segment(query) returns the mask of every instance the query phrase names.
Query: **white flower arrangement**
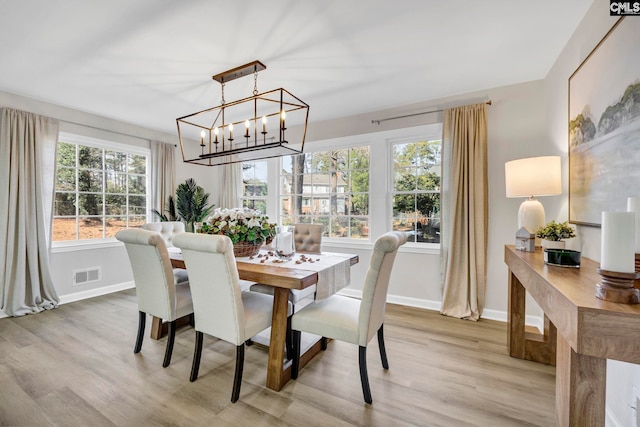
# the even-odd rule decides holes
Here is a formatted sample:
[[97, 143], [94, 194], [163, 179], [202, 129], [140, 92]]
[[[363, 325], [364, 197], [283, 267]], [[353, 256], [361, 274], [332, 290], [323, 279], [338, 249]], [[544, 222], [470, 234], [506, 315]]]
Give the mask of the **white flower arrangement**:
[[270, 223], [268, 216], [259, 211], [246, 208], [239, 208], [225, 209], [217, 208], [212, 215], [205, 220], [199, 230], [200, 233], [213, 234], [221, 234], [226, 235], [231, 239], [233, 243], [246, 242], [254, 244], [259, 244], [265, 241], [269, 241], [275, 236], [275, 223]]

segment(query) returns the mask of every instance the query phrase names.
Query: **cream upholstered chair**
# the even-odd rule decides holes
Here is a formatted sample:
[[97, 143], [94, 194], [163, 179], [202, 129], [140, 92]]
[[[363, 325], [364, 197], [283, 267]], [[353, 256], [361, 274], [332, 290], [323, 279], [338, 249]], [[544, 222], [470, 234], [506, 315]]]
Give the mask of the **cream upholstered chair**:
[[155, 232], [139, 229], [128, 229], [117, 232], [116, 238], [124, 243], [129, 257], [134, 276], [139, 313], [139, 324], [134, 353], [139, 353], [142, 345], [147, 314], [158, 317], [168, 322], [168, 335], [163, 367], [168, 366], [170, 362], [175, 338], [176, 320], [181, 317], [192, 314], [193, 310], [189, 282], [182, 282], [178, 284], [172, 270], [170, 260], [164, 240]]
[[398, 248], [407, 241], [407, 233], [389, 232], [377, 239], [375, 243], [365, 281], [361, 300], [335, 295], [307, 306], [292, 316], [291, 323], [293, 334], [294, 357], [292, 367], [292, 379], [297, 378], [299, 369], [301, 331], [355, 344], [359, 346], [359, 363], [362, 388], [365, 402], [372, 403], [366, 363], [366, 349], [368, 343], [377, 331], [379, 347], [383, 368], [388, 370], [388, 364], [383, 335], [383, 327], [387, 292], [392, 268]]
[[[313, 224], [299, 223], [294, 225], [294, 237], [296, 252], [305, 253], [321, 253], [322, 236], [324, 229], [324, 225], [320, 224]], [[293, 305], [293, 311], [295, 311], [295, 304], [314, 295], [317, 287], [314, 285], [302, 290], [291, 290], [289, 294], [289, 300]], [[262, 284], [255, 284], [249, 289], [254, 292], [259, 292], [273, 295], [273, 287]]]
[[[145, 223], [143, 226], [144, 229], [158, 233], [162, 237], [165, 242], [168, 252], [178, 251], [179, 249], [174, 247], [173, 243], [173, 239], [175, 235], [185, 232], [185, 224], [180, 221], [165, 221], [161, 222], [157, 222]], [[177, 282], [179, 283], [188, 281], [188, 275], [186, 269], [174, 268], [173, 271]]]
[[185, 233], [174, 237], [174, 244], [181, 249], [189, 272], [194, 308], [196, 336], [196, 341], [190, 381], [195, 381], [198, 376], [204, 333], [236, 345], [236, 367], [231, 402], [235, 402], [239, 399], [244, 360], [245, 341], [267, 328], [271, 326], [273, 297], [268, 295], [251, 292], [242, 292], [239, 285], [239, 278], [231, 240], [227, 236]]

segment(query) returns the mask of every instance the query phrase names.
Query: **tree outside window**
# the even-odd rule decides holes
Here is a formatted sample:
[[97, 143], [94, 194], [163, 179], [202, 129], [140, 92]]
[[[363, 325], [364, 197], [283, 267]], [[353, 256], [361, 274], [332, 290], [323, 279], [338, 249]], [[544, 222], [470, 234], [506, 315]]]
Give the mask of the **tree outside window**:
[[392, 195], [393, 199], [392, 216], [392, 230], [407, 231], [411, 236], [410, 241], [428, 243], [440, 243], [440, 199], [441, 165], [441, 140], [397, 143], [392, 146], [393, 158], [393, 184]]

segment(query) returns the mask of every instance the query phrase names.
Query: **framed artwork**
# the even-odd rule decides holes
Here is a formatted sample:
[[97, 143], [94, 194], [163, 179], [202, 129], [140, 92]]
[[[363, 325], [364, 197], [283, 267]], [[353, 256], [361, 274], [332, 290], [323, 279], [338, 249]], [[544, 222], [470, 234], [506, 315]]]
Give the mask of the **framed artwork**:
[[569, 78], [569, 221], [576, 224], [600, 227], [602, 211], [626, 211], [627, 197], [640, 197], [640, 19], [622, 17], [615, 24]]

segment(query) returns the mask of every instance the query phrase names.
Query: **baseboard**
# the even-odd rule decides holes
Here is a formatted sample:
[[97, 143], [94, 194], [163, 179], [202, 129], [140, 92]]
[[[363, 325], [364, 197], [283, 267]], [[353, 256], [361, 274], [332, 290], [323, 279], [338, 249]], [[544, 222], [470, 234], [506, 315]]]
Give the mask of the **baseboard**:
[[[388, 294], [387, 299], [388, 303], [414, 307], [437, 311], [440, 311], [441, 307], [441, 301], [426, 300]], [[484, 309], [482, 315], [482, 319], [495, 320], [507, 323], [507, 312], [496, 310]], [[540, 316], [527, 315], [525, 319], [525, 325], [536, 327], [541, 333], [544, 329], [543, 322], [543, 318]], [[346, 296], [360, 299], [363, 291], [345, 288], [338, 292], [341, 294]]]
[[125, 282], [118, 284], [88, 290], [65, 295], [60, 296], [60, 304], [64, 304], [78, 301], [125, 290], [130, 289], [135, 287], [135, 283], [132, 281], [128, 282]]

